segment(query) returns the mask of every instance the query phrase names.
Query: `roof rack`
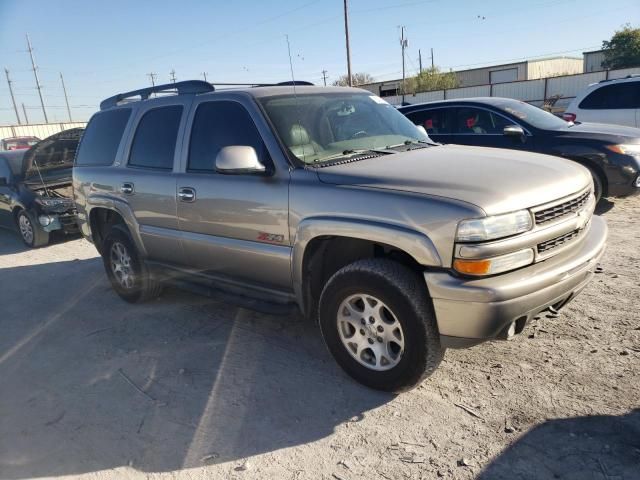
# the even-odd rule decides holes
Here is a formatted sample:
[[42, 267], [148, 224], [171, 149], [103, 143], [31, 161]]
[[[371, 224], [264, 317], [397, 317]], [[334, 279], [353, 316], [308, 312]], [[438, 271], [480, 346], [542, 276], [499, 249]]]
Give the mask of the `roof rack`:
[[140, 96], [141, 100], [147, 100], [151, 94], [162, 92], [175, 91], [179, 94], [195, 94], [211, 92], [215, 90], [213, 85], [204, 81], [198, 80], [188, 80], [174, 83], [159, 85], [127, 92], [121, 93], [103, 100], [100, 104], [100, 109], [102, 110], [116, 106], [122, 101], [135, 96]]
[[613, 78], [601, 80], [598, 82], [596, 83], [605, 83], [618, 80], [622, 80], [627, 79], [636, 78], [640, 77], [640, 74], [630, 74], [624, 77]]

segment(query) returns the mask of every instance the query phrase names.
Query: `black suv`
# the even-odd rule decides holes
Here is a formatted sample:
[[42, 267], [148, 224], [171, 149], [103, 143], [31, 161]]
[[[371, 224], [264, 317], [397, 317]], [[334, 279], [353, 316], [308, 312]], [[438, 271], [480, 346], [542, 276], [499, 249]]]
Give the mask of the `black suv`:
[[626, 196], [640, 192], [640, 129], [615, 125], [595, 124], [590, 123], [578, 124], [569, 123], [539, 108], [518, 100], [494, 97], [450, 100], [405, 106], [398, 109], [416, 124], [424, 127], [431, 138], [439, 143], [446, 143], [525, 150], [558, 156], [573, 160], [588, 168], [593, 176], [596, 198], [604, 196]]
[[50, 232], [61, 231], [67, 234], [77, 233], [78, 229], [71, 182], [73, 161], [83, 129], [79, 128], [64, 131], [42, 140], [27, 150], [0, 152], [0, 227], [17, 229], [26, 245], [33, 248], [48, 245]]

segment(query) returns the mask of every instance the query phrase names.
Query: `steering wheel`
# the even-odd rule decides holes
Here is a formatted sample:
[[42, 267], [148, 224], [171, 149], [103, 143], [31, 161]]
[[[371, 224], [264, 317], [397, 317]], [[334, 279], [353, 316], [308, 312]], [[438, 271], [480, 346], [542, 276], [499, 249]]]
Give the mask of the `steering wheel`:
[[367, 132], [363, 130], [359, 130], [361, 131], [355, 132], [355, 133], [351, 135], [350, 139], [359, 138], [357, 137], [367, 136]]

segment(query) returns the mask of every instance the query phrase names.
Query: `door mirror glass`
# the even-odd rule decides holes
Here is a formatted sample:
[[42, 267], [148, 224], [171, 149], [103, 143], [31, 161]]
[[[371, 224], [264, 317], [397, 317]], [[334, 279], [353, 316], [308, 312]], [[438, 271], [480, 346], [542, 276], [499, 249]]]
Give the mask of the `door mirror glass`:
[[524, 137], [525, 133], [522, 127], [518, 125], [508, 125], [504, 127], [503, 132], [505, 136]]
[[250, 146], [226, 146], [221, 149], [215, 159], [215, 168], [217, 172], [229, 174], [258, 173], [264, 173], [266, 170], [265, 166], [259, 161], [256, 150]]

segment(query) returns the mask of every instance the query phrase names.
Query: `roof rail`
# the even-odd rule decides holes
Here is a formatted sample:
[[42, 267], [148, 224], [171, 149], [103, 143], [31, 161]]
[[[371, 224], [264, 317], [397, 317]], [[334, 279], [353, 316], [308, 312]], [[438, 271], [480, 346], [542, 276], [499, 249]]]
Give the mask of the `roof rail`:
[[175, 91], [179, 94], [196, 94], [210, 92], [215, 90], [213, 85], [204, 81], [198, 80], [185, 81], [160, 85], [117, 94], [104, 100], [100, 104], [100, 109], [102, 110], [116, 106], [122, 101], [130, 97], [140, 96], [141, 100], [147, 100], [152, 93]]

